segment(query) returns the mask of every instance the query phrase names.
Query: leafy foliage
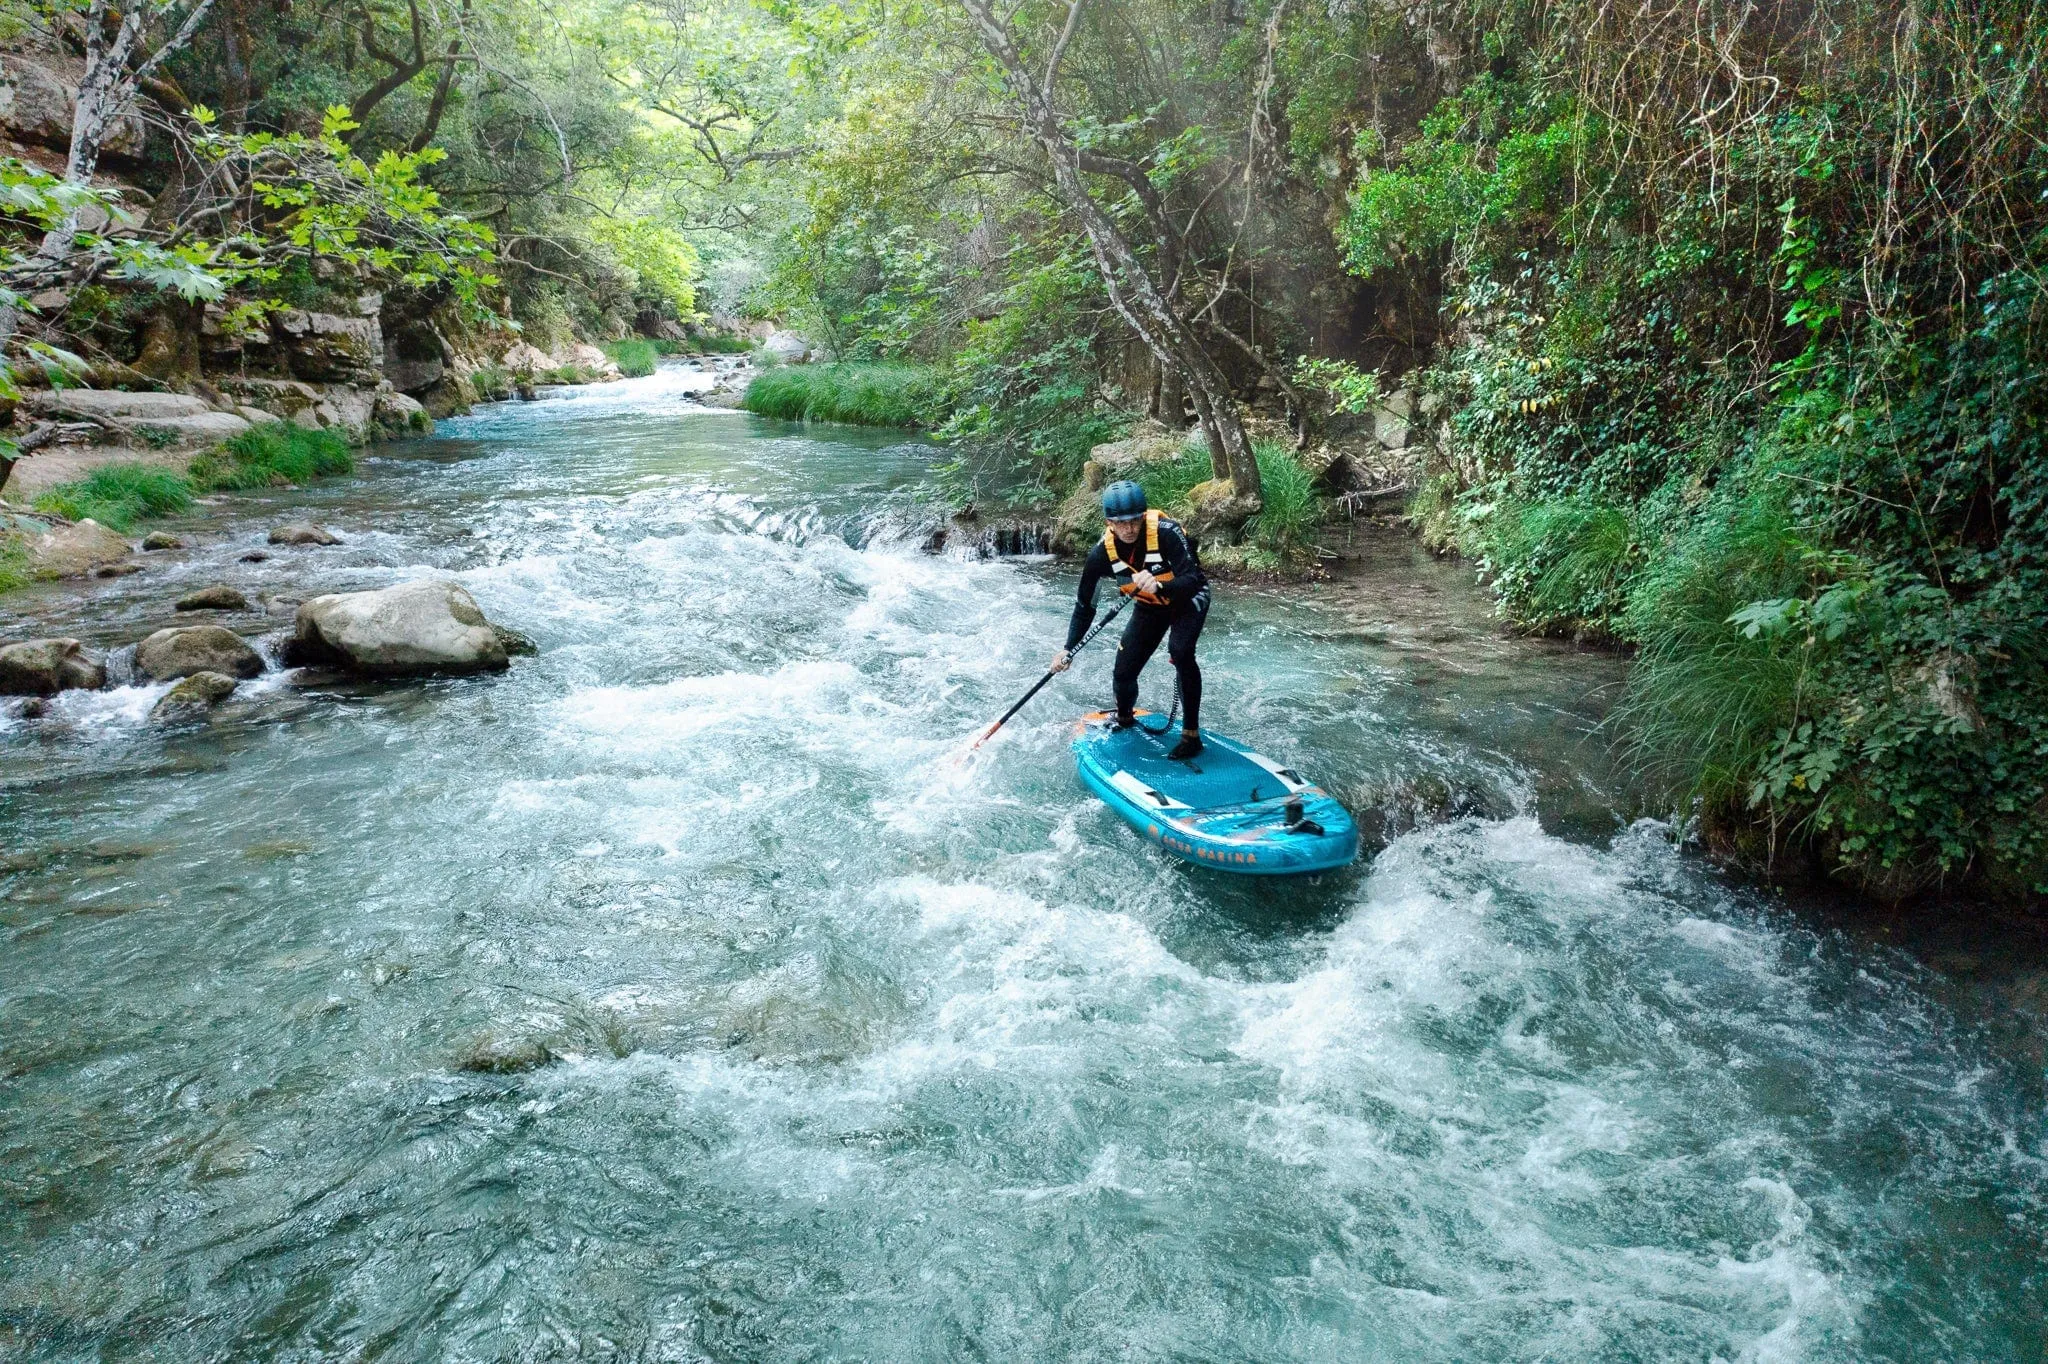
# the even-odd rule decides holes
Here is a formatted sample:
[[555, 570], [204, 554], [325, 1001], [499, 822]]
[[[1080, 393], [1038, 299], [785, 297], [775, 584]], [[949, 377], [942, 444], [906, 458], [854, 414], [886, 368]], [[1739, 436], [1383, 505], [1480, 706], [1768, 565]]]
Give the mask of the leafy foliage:
[[[1647, 776], [1697, 801], [1712, 836], [1766, 866], [1804, 848], [1830, 869], [1886, 895], [1965, 881], [2048, 891], [2048, 601], [2040, 550], [2048, 531], [2048, 300], [2048, 165], [2007, 113], [2041, 106], [2048, 31], [2038, 4], [1932, 5], [1903, 48], [1891, 45], [1883, 12], [1854, 0], [1829, 0], [1814, 28], [1745, 34], [1742, 63], [1765, 78], [1694, 101], [1670, 91], [1719, 89], [1727, 66], [1674, 9], [1666, 29], [1572, 5], [1543, 17], [1513, 8], [1474, 10], [1496, 59], [1488, 73], [1445, 98], [1396, 151], [1371, 148], [1343, 226], [1348, 258], [1360, 272], [1443, 270], [1454, 337], [1427, 378], [1451, 433], [1414, 508], [1429, 536], [1482, 562], [1508, 615], [1529, 628], [1615, 636], [1641, 649], [1621, 715]], [[1868, 175], [1904, 137], [1915, 147], [1904, 185]]]

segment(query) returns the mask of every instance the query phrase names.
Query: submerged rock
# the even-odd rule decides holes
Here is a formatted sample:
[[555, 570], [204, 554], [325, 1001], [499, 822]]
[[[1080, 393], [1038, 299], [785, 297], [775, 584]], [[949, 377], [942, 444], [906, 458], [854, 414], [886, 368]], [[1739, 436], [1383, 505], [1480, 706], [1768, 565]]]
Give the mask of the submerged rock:
[[485, 1037], [477, 1041], [459, 1061], [459, 1068], [466, 1071], [489, 1074], [511, 1074], [532, 1070], [550, 1063], [557, 1058], [545, 1043], [532, 1037], [506, 1038]]
[[225, 584], [216, 584], [185, 595], [175, 603], [174, 610], [181, 612], [211, 610], [244, 611], [250, 609], [250, 603], [241, 591]]
[[215, 672], [243, 678], [259, 676], [265, 669], [261, 655], [235, 632], [216, 625], [161, 629], [144, 639], [136, 648], [135, 663], [138, 670], [156, 681], [171, 681], [201, 672]]
[[491, 628], [508, 656], [517, 656], [530, 657], [539, 655], [539, 648], [533, 640], [519, 631], [493, 624]]
[[333, 666], [380, 677], [504, 670], [509, 666], [508, 647], [465, 589], [451, 581], [421, 580], [378, 591], [321, 596], [303, 603], [297, 611], [294, 638], [286, 645], [285, 660], [295, 665]]
[[175, 720], [192, 718], [208, 711], [229, 697], [239, 685], [236, 678], [218, 672], [201, 671], [181, 679], [152, 709], [152, 717], [161, 720]]
[[130, 555], [130, 547], [123, 537], [88, 517], [70, 525], [57, 526], [34, 539], [29, 545], [30, 571], [40, 577], [61, 578], [87, 575], [102, 567], [125, 560]]
[[274, 545], [308, 545], [329, 546], [341, 544], [341, 539], [326, 528], [311, 522], [298, 522], [275, 527], [269, 532], [268, 541]]
[[98, 689], [106, 684], [105, 666], [86, 653], [80, 641], [66, 637], [23, 642], [0, 647], [0, 694], [24, 696], [47, 696], [69, 689]]

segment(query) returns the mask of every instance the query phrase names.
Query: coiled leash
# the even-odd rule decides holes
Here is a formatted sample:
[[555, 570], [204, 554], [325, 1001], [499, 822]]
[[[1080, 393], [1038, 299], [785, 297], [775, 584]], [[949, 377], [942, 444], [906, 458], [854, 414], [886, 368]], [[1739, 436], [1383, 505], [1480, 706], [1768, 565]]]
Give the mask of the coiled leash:
[[1138, 727], [1154, 737], [1163, 736], [1172, 730], [1179, 714], [1182, 701], [1180, 676], [1176, 668], [1175, 673], [1173, 702], [1171, 708], [1164, 724], [1156, 729], [1144, 724], [1142, 720], [1137, 721]]

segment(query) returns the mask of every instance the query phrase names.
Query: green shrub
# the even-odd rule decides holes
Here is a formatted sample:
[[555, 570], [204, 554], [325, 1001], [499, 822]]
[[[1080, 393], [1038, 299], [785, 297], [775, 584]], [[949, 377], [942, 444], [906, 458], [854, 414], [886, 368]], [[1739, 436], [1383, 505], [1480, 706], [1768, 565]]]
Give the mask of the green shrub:
[[659, 356], [663, 353], [658, 342], [644, 339], [628, 339], [604, 343], [601, 348], [625, 377], [644, 377], [654, 373]]
[[695, 339], [704, 354], [743, 354], [755, 349], [754, 343], [746, 337], [720, 334], [701, 334]]
[[925, 366], [894, 363], [844, 363], [775, 367], [755, 377], [741, 402], [745, 409], [760, 415], [793, 420], [817, 420], [881, 426], [914, 427], [928, 423], [937, 394], [936, 374]]
[[470, 382], [481, 400], [492, 401], [501, 400], [510, 396], [513, 390], [512, 378], [508, 372], [495, 366], [484, 366], [473, 373]]
[[265, 422], [195, 458], [190, 470], [191, 482], [201, 489], [238, 490], [306, 483], [320, 477], [349, 473], [354, 469], [354, 458], [346, 442], [332, 431], [305, 429], [292, 422]]
[[172, 514], [190, 508], [194, 487], [187, 478], [166, 467], [138, 463], [107, 465], [94, 470], [84, 478], [50, 488], [34, 500], [36, 508], [75, 520], [90, 518], [116, 531], [126, 532], [137, 520]]

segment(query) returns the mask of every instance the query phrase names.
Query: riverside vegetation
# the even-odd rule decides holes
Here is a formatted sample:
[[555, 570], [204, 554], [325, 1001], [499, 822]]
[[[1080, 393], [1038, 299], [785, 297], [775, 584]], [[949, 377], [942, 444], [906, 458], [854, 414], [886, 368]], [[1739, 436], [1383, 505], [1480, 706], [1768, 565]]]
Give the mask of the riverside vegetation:
[[[764, 368], [746, 403], [771, 416], [924, 427], [948, 446], [942, 474], [957, 499], [1079, 504], [1093, 451], [1163, 426], [1137, 476], [1213, 545], [1259, 564], [1303, 564], [1336, 500], [1413, 495], [1409, 513], [1430, 544], [1472, 562], [1515, 627], [1613, 644], [1636, 654], [1615, 734], [1637, 760], [1647, 810], [1678, 813], [1719, 850], [1771, 874], [1819, 872], [1888, 898], [1961, 888], [2018, 900], [2048, 892], [2048, 608], [2042, 578], [2048, 169], [2043, 0], [1829, 1], [1767, 13], [1733, 0], [1658, 0], [1623, 12], [1585, 0], [1459, 0], [1428, 8], [1239, 0], [1036, 0], [1000, 14], [978, 0], [886, 6], [840, 0], [401, 3], [290, 12], [188, 5], [151, 9], [116, 63], [93, 36], [107, 8], [7, 10], [21, 51], [86, 67], [62, 167], [7, 162], [12, 385], [68, 365], [100, 382], [188, 386], [212, 365], [260, 363], [288, 316], [377, 300], [393, 382], [437, 411], [537, 381], [648, 371], [665, 352], [741, 348], [774, 325], [800, 330], [833, 362]], [[172, 481], [126, 471], [47, 503], [134, 517], [179, 496]], [[238, 459], [187, 478], [270, 477]]]

